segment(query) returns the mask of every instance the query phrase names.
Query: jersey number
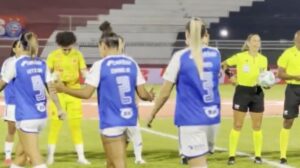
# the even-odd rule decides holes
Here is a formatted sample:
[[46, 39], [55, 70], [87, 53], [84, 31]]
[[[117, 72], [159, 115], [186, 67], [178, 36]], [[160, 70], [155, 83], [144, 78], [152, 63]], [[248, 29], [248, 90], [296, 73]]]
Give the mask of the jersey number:
[[36, 101], [41, 101], [46, 100], [45, 90], [45, 86], [43, 81], [41, 77], [42, 76], [36, 75], [34, 76], [32, 76], [31, 79], [32, 84], [33, 88], [33, 91], [37, 92], [36, 96], [35, 94]]
[[214, 100], [214, 94], [213, 89], [214, 85], [213, 80], [213, 73], [211, 72], [204, 72], [203, 75], [204, 79], [203, 77], [203, 89], [208, 93], [203, 96], [204, 102], [209, 103], [213, 102]]
[[131, 104], [132, 102], [132, 98], [130, 96], [126, 96], [126, 93], [129, 93], [131, 90], [130, 82], [130, 78], [127, 76], [120, 76], [116, 77], [116, 83], [117, 81], [120, 96], [121, 102], [124, 105]]

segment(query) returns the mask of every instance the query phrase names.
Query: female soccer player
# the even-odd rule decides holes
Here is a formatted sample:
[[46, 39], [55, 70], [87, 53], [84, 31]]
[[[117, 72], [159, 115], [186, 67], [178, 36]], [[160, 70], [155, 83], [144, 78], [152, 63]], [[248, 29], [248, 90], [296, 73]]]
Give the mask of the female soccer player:
[[[259, 34], [250, 34], [247, 39], [242, 49], [242, 52], [238, 53], [224, 61], [222, 65], [225, 72], [236, 85], [235, 93], [233, 100], [233, 107], [234, 112], [233, 119], [234, 120], [233, 129], [231, 130], [229, 142], [229, 155], [228, 164], [231, 165], [235, 163], [236, 148], [237, 148], [240, 132], [243, 126], [244, 120], [246, 115], [249, 110], [252, 121], [253, 135], [255, 157], [254, 162], [259, 164], [262, 163], [261, 156], [262, 145], [263, 137], [261, 127], [264, 109], [264, 94], [262, 88], [257, 84], [258, 78], [260, 73], [267, 70], [268, 62], [266, 57], [260, 53], [261, 44], [261, 40]], [[232, 73], [228, 68], [228, 66], [236, 66], [237, 72], [237, 79]]]
[[[58, 74], [60, 78], [68, 87], [73, 88], [81, 88], [80, 79], [80, 75], [85, 78], [87, 72], [84, 58], [81, 52], [74, 47], [76, 40], [76, 35], [72, 32], [61, 32], [56, 35], [56, 42], [59, 47], [55, 50], [50, 53], [47, 59], [47, 65], [51, 72]], [[82, 103], [81, 99], [76, 98], [66, 94], [60, 93], [58, 95], [64, 111], [66, 111], [68, 124], [71, 131], [72, 139], [78, 159], [77, 160], [78, 163], [86, 165], [89, 165], [90, 163], [86, 158], [84, 154], [84, 149], [82, 133], [81, 125], [82, 121]], [[57, 110], [54, 104], [50, 101], [49, 116], [50, 122], [48, 138], [48, 154], [47, 163], [50, 165], [54, 163], [54, 157], [56, 145], [60, 130], [62, 126], [63, 122], [57, 118]]]
[[[142, 137], [139, 125], [138, 123], [136, 127], [131, 127], [127, 130], [126, 135], [127, 133], [128, 140], [127, 144], [129, 144], [129, 141], [132, 141], [135, 158], [135, 164], [144, 164], [146, 163], [142, 156]], [[102, 33], [102, 34], [109, 33], [113, 32], [113, 30], [110, 23], [108, 21], [104, 21], [99, 27], [99, 28]], [[125, 41], [123, 37], [119, 36], [120, 40], [119, 47], [119, 54], [121, 55], [125, 53]]]
[[104, 33], [100, 39], [99, 44], [99, 48], [100, 54], [103, 58], [99, 61], [95, 62], [86, 78], [86, 86], [81, 89], [73, 89], [66, 87], [61, 83], [56, 86], [58, 90], [76, 97], [86, 99], [90, 98], [96, 89], [98, 93], [98, 99], [100, 122], [100, 130], [102, 141], [106, 156], [107, 162], [107, 168], [126, 168], [126, 154], [125, 150], [126, 142], [126, 132], [128, 128], [136, 126], [138, 117], [137, 108], [135, 101], [135, 91], [142, 100], [151, 101], [154, 99], [153, 91], [147, 92], [144, 85], [145, 81], [140, 71], [138, 64], [131, 58], [123, 54], [119, 54], [120, 37], [111, 31], [110, 33]]
[[150, 127], [153, 120], [158, 112], [168, 99], [175, 84], [176, 86], [177, 94], [175, 116], [175, 125], [178, 126], [179, 132], [179, 142], [182, 153], [188, 160], [189, 167], [194, 168], [207, 168], [206, 158], [205, 156], [209, 151], [207, 136], [211, 127], [220, 123], [220, 99], [218, 87], [219, 81], [219, 75], [221, 64], [221, 59], [219, 51], [217, 49], [203, 46], [202, 38], [205, 34], [205, 29], [201, 19], [195, 18], [188, 23], [186, 27], [186, 41], [188, 47], [175, 53], [170, 62], [163, 77], [165, 80], [161, 89], [159, 97], [156, 99], [155, 104], [150, 117], [147, 122], [148, 126]]
[[[4, 90], [5, 106], [5, 110], [3, 119], [7, 122], [8, 127], [8, 131], [4, 147], [5, 158], [4, 163], [5, 166], [9, 166], [12, 162], [11, 158], [14, 142], [14, 136], [16, 131], [15, 122], [15, 100], [13, 86], [13, 82], [10, 82], [6, 87]], [[17, 42], [17, 40], [13, 42], [11, 51], [10, 56], [10, 57], [5, 60], [2, 66], [1, 73], [2, 76], [8, 71], [7, 66], [10, 62], [15, 60], [19, 55], [20, 51], [17, 47], [18, 40]]]
[[[24, 167], [28, 158], [29, 158], [34, 168], [46, 168], [38, 147], [38, 139], [39, 133], [46, 123], [46, 119], [47, 115], [46, 110], [46, 89], [45, 84], [51, 85], [51, 77], [50, 73], [47, 69], [46, 63], [37, 56], [38, 46], [37, 36], [33, 33], [29, 32], [22, 35], [17, 45], [20, 50], [20, 57], [15, 60], [10, 62], [6, 67], [11, 71], [5, 71], [0, 81], [0, 90], [3, 90], [12, 80], [14, 83], [14, 90], [16, 109], [15, 108], [16, 125], [19, 138], [19, 142], [16, 153], [16, 157], [13, 164], [12, 163], [11, 168], [20, 168]], [[52, 98], [59, 110], [59, 116], [63, 115], [55, 90], [50, 91], [51, 98]]]

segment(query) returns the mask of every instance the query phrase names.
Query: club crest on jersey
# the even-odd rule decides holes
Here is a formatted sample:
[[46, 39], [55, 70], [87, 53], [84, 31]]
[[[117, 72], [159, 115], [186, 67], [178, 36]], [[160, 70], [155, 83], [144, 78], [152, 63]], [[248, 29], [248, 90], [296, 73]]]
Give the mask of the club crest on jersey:
[[133, 117], [133, 110], [130, 108], [124, 108], [120, 110], [121, 112], [121, 117], [125, 119], [129, 119]]
[[220, 111], [218, 107], [215, 105], [214, 106], [206, 107], [204, 107], [204, 111], [206, 115], [210, 118], [214, 118], [218, 116], [219, 116]]

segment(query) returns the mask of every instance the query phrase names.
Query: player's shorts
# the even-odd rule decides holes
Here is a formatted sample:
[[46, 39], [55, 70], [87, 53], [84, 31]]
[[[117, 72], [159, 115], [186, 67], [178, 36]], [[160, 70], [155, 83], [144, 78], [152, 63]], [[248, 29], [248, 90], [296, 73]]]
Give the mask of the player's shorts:
[[126, 130], [127, 139], [128, 143], [130, 141], [134, 141], [134, 140], [142, 142], [142, 139], [140, 127], [139, 125], [132, 127], [128, 127], [127, 132]]
[[29, 133], [40, 133], [45, 126], [46, 126], [47, 121], [46, 117], [45, 119], [36, 119], [28, 120], [16, 121], [16, 128], [24, 132]]
[[286, 88], [285, 93], [284, 107], [283, 118], [288, 119], [290, 119], [297, 118], [299, 114], [300, 96], [300, 85], [296, 85], [288, 84]]
[[118, 127], [114, 127], [102, 129], [101, 128], [100, 132], [103, 136], [111, 138], [118, 137], [124, 135], [126, 135], [128, 129], [134, 128], [136, 126], [130, 126], [128, 127], [124, 126], [120, 126]]
[[16, 121], [15, 116], [15, 110], [16, 106], [11, 104], [7, 104], [6, 106], [5, 104], [5, 110], [3, 118], [5, 121], [10, 121], [14, 122]]
[[[60, 93], [59, 92], [58, 97], [60, 102], [63, 109], [67, 114], [67, 119], [75, 119], [82, 118], [82, 100], [78, 98], [66, 94]], [[58, 116], [57, 115], [57, 109], [53, 101], [49, 101], [49, 111], [48, 109], [49, 117], [50, 119], [59, 120]]]
[[209, 149], [208, 144], [206, 131], [203, 128], [205, 127], [201, 126], [180, 126], [179, 129], [179, 143], [181, 151], [181, 154], [185, 157], [189, 158], [194, 158], [202, 156], [208, 153]]
[[250, 87], [238, 85], [239, 86], [236, 86], [235, 92], [233, 100], [233, 107], [232, 105], [233, 110], [234, 110], [242, 112], [249, 112], [247, 111], [253, 112], [260, 113], [264, 112], [264, 93], [261, 87], [259, 86]]

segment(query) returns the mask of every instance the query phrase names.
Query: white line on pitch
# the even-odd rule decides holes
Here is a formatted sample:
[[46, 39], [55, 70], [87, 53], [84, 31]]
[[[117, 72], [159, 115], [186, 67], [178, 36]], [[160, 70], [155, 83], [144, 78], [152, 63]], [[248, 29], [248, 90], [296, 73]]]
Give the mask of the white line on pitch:
[[[178, 140], [178, 137], [174, 135], [170, 134], [168, 134], [161, 132], [146, 128], [142, 128], [141, 126], [141, 130], [148, 133], [163, 137], [175, 140]], [[282, 165], [276, 162], [265, 159], [263, 159], [263, 162], [271, 166], [278, 168], [295, 168], [287, 165]], [[241, 156], [245, 156], [252, 160], [253, 158], [253, 156], [247, 153], [241, 152], [237, 152], [237, 154]], [[215, 149], [219, 151], [229, 151], [225, 148], [216, 147]]]

